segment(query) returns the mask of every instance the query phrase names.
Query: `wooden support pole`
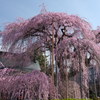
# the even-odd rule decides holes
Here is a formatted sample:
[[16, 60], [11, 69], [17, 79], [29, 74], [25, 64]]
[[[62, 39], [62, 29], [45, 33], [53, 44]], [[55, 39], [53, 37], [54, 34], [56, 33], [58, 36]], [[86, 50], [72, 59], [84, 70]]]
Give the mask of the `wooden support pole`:
[[52, 78], [54, 81], [54, 27], [53, 25], [52, 36]]

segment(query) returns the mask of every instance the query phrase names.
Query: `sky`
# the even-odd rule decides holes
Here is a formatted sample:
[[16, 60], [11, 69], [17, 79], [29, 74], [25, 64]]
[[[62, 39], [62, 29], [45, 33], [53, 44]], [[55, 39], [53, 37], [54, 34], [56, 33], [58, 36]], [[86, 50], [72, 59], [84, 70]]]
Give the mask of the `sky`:
[[3, 30], [5, 24], [10, 23], [8, 22], [13, 22], [20, 17], [27, 19], [31, 18], [40, 13], [41, 7], [43, 6], [40, 6], [44, 3], [46, 7], [47, 11], [52, 12], [64, 12], [66, 13], [80, 16], [80, 17], [85, 19], [87, 21], [92, 25], [93, 29], [97, 29], [95, 28], [100, 25], [100, 0], [0, 0], [0, 30]]

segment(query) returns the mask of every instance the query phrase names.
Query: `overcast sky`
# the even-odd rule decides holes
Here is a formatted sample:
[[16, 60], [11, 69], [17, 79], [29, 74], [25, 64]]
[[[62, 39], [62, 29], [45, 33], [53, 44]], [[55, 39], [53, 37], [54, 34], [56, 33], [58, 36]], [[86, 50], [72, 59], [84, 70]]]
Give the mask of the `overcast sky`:
[[100, 0], [0, 0], [0, 30], [4, 29], [3, 28], [3, 25], [6, 23], [15, 21], [17, 18], [21, 17], [27, 19], [32, 17], [40, 13], [41, 5], [43, 3], [45, 4], [48, 11], [53, 12], [65, 12], [65, 13], [77, 15], [81, 17], [86, 19], [89, 23], [91, 23], [92, 26], [95, 30], [96, 28], [96, 27], [100, 25]]

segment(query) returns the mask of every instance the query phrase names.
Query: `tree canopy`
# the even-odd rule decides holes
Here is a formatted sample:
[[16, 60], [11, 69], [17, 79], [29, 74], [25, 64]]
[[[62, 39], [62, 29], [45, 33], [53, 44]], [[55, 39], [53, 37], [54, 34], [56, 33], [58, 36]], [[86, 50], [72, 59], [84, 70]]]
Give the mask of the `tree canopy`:
[[[0, 32], [2, 34], [3, 38], [3, 48], [7, 51], [12, 53], [25, 54], [27, 57], [24, 58], [26, 63], [30, 58], [32, 54], [35, 59], [35, 55], [38, 55], [39, 53], [49, 51], [51, 56], [49, 60], [51, 61], [52, 58], [52, 65], [51, 63], [52, 69], [52, 76], [53, 76], [54, 72], [56, 76], [56, 85], [57, 87], [57, 84], [60, 89], [56, 92], [62, 96], [64, 96], [60, 98], [67, 98], [66, 91], [63, 92], [63, 84], [67, 88], [68, 88], [66, 84], [67, 84], [68, 78], [72, 79], [71, 78], [78, 75], [81, 77], [81, 74], [84, 78], [85, 76], [85, 81], [83, 80], [80, 77], [80, 81], [79, 86], [80, 85], [87, 87], [88, 81], [89, 80], [88, 76], [88, 72], [87, 68], [90, 66], [96, 66], [100, 72], [99, 66], [100, 68], [100, 29], [98, 28], [97, 30], [93, 30], [91, 26], [88, 22], [81, 18], [77, 16], [73, 15], [69, 15], [65, 13], [61, 13], [45, 12], [47, 13], [42, 13], [30, 19], [26, 20], [21, 19], [21, 20], [11, 23], [6, 26], [5, 27], [4, 31]], [[41, 82], [45, 85], [48, 87], [47, 83], [43, 83], [44, 79], [43, 80], [39, 79], [39, 82]], [[56, 71], [54, 70], [54, 66], [56, 66]], [[59, 74], [58, 76], [58, 72], [57, 68], [59, 68]], [[43, 74], [39, 73], [40, 74], [39, 78]], [[46, 100], [49, 96], [46, 95]], [[55, 78], [53, 79], [53, 78], [52, 79], [54, 83]], [[83, 82], [84, 81], [84, 84], [80, 84], [81, 83]], [[38, 98], [41, 98], [40, 94]], [[68, 67], [69, 69], [71, 71], [68, 71]], [[25, 77], [29, 76], [27, 75], [27, 73]], [[38, 78], [37, 75], [36, 78]], [[48, 80], [45, 81], [48, 82]], [[43, 87], [40, 88], [43, 89]]]

